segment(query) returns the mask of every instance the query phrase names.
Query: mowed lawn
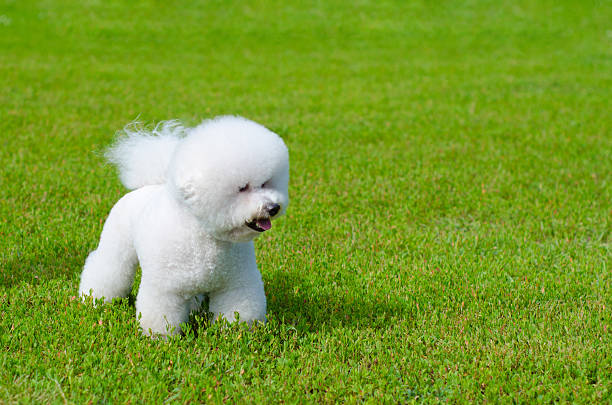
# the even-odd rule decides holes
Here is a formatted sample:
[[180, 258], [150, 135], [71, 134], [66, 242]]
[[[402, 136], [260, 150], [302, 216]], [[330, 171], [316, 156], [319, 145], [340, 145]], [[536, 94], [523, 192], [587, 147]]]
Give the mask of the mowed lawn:
[[[238, 1], [0, 1], [0, 403], [241, 403], [286, 402], [290, 403], [537, 402], [567, 401], [585, 403], [612, 401], [612, 253], [612, 3], [608, 1], [324, 1], [320, 2]], [[88, 252], [95, 248], [108, 210], [126, 191], [100, 154], [124, 125], [136, 119], [149, 124], [176, 117], [189, 126], [218, 114], [239, 114], [264, 124], [284, 137], [291, 155], [290, 205], [286, 216], [255, 243], [268, 298], [268, 324], [253, 329], [209, 323], [205, 317], [193, 317], [185, 336], [165, 342], [141, 336], [132, 299], [97, 307], [81, 303], [76, 296], [80, 272]]]

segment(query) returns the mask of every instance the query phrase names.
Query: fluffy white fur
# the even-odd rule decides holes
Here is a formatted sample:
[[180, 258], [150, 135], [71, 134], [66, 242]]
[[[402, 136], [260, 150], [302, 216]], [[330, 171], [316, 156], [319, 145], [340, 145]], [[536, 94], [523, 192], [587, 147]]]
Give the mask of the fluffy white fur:
[[238, 313], [241, 322], [265, 321], [266, 301], [262, 280], [255, 261], [253, 239], [271, 227], [271, 221], [283, 214], [288, 204], [289, 165], [287, 148], [280, 137], [257, 123], [239, 117], [225, 116], [206, 121], [194, 128], [185, 128], [173, 121], [163, 123], [151, 131], [126, 129], [124, 136], [107, 152], [107, 158], [119, 168], [120, 178], [126, 187], [134, 190], [120, 199], [112, 209], [103, 228], [98, 248], [88, 256], [81, 277], [79, 293], [110, 301], [115, 297], [125, 297], [131, 291], [136, 264], [141, 263], [142, 277], [136, 301], [136, 312], [141, 315], [140, 324], [145, 332], [164, 335], [180, 333], [180, 324], [188, 320], [189, 314], [204, 294], [209, 296], [209, 311], [232, 322]]

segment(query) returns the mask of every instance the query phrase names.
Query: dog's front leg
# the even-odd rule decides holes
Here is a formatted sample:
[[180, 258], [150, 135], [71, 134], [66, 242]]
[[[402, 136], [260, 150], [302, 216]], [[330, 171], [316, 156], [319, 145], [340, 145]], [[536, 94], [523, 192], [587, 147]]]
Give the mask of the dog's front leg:
[[166, 336], [180, 334], [181, 332], [180, 324], [188, 322], [191, 301], [177, 295], [152, 286], [141, 283], [136, 302], [136, 312], [139, 317], [140, 324], [142, 329], [145, 334]]
[[209, 310], [214, 314], [215, 320], [222, 316], [229, 322], [235, 322], [237, 313], [241, 322], [246, 322], [250, 325], [256, 321], [265, 322], [266, 308], [266, 300], [263, 283], [258, 271], [256, 275], [252, 274], [248, 279], [235, 283], [230, 287], [210, 294]]

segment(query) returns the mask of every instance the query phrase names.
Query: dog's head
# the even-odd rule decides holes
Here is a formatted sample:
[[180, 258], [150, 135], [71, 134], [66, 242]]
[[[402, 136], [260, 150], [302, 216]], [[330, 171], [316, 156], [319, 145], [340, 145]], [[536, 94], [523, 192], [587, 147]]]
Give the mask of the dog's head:
[[288, 195], [289, 165], [287, 148], [279, 136], [258, 124], [243, 118], [226, 116], [207, 121], [189, 131], [188, 135], [178, 145], [169, 168], [169, 182], [174, 193], [200, 221], [208, 232], [218, 239], [237, 242], [251, 240], [272, 227], [272, 221], [284, 213], [289, 202]]

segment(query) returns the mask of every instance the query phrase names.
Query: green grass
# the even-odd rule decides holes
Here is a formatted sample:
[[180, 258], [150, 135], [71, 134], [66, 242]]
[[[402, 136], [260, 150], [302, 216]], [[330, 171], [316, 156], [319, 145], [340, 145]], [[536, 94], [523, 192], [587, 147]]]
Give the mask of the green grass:
[[[564, 401], [583, 403], [612, 401], [612, 285], [610, 264], [612, 235], [612, 4], [608, 1], [444, 1], [206, 2], [30, 1], [0, 0], [0, 377], [0, 403], [255, 402], [483, 402], [522, 403]], [[175, 117], [193, 125], [203, 118], [226, 113], [245, 115], [282, 134], [291, 152], [291, 204], [287, 216], [255, 243], [268, 298], [269, 323], [252, 331], [236, 325], [224, 328], [196, 318], [186, 336], [165, 342], [141, 337], [133, 306], [128, 300], [94, 308], [75, 299], [83, 259], [95, 247], [108, 210], [125, 191], [100, 154], [118, 129], [136, 118], [150, 123]]]

